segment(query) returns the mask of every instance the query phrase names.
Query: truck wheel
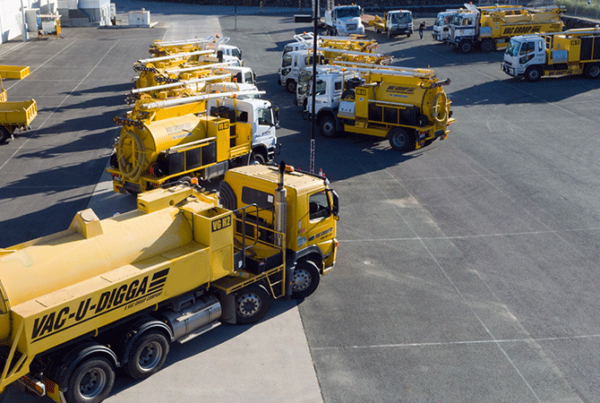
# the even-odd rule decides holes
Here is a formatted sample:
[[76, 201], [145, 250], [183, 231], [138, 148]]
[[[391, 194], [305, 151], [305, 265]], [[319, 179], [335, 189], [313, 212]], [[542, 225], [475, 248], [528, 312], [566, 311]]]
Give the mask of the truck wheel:
[[586, 78], [595, 79], [600, 77], [600, 64], [588, 64], [584, 69], [584, 75]]
[[286, 88], [289, 93], [295, 93], [296, 91], [296, 82], [290, 79], [286, 83]]
[[531, 66], [525, 71], [524, 76], [525, 80], [529, 82], [534, 82], [540, 79], [542, 73], [540, 68], [536, 66]]
[[169, 343], [164, 335], [156, 331], [152, 331], [143, 335], [137, 340], [132, 348], [128, 363], [125, 369], [126, 373], [135, 380], [143, 380], [161, 369], [165, 361], [169, 351]]
[[460, 51], [460, 52], [465, 54], [471, 52], [473, 47], [470, 41], [463, 41], [458, 44], [458, 48]]
[[11, 137], [11, 135], [7, 129], [3, 127], [0, 127], [0, 144], [7, 142]]
[[291, 297], [295, 299], [305, 298], [312, 294], [318, 287], [320, 280], [320, 275], [317, 266], [311, 261], [299, 261], [297, 264], [293, 272], [291, 282], [292, 280], [292, 293]]
[[259, 152], [252, 152], [252, 154], [250, 162], [252, 164], [256, 163], [259, 164], [264, 164], [266, 163], [266, 159], [264, 155]]
[[389, 135], [389, 142], [391, 147], [396, 150], [402, 152], [408, 152], [414, 150], [415, 146], [415, 142], [413, 136], [408, 133], [403, 129], [399, 128], [394, 128], [396, 129], [392, 129]]
[[236, 311], [236, 323], [241, 324], [251, 324], [260, 321], [265, 315], [269, 308], [270, 302], [270, 297], [268, 293], [264, 288], [257, 285], [251, 285], [238, 292], [235, 299]]
[[480, 50], [485, 53], [488, 53], [494, 51], [496, 47], [495, 44], [495, 42], [491, 39], [485, 39], [480, 45]]
[[68, 383], [68, 389], [66, 393], [66, 398], [69, 403], [101, 403], [110, 393], [114, 384], [115, 374], [113, 367], [107, 359], [100, 357], [92, 357], [79, 365], [73, 372]]
[[322, 136], [328, 138], [332, 138], [336, 136], [336, 129], [335, 118], [331, 115], [325, 115], [320, 119], [319, 124], [320, 132]]
[[387, 32], [387, 37], [388, 39], [392, 39], [393, 35], [391, 31], [389, 29]]
[[411, 38], [410, 37], [412, 33], [408, 32], [410, 33], [407, 33], [407, 38]]

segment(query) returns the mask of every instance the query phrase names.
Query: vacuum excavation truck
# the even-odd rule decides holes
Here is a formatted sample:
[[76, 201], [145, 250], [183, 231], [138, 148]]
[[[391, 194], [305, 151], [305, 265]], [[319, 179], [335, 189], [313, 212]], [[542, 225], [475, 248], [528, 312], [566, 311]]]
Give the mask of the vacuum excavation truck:
[[224, 323], [247, 324], [258, 322], [266, 313], [272, 298], [305, 298], [315, 291], [322, 276], [334, 267], [337, 250], [336, 229], [339, 207], [338, 197], [324, 177], [291, 170], [283, 165], [279, 167], [260, 165], [247, 166], [228, 171], [222, 183], [220, 199], [196, 186], [180, 185], [144, 193], [138, 197], [137, 210], [102, 220], [90, 209], [78, 212], [67, 230], [0, 250], [0, 394], [15, 381], [37, 396], [46, 395], [60, 403], [99, 403], [109, 396], [119, 369], [139, 381], [162, 369], [172, 342], [184, 343]]

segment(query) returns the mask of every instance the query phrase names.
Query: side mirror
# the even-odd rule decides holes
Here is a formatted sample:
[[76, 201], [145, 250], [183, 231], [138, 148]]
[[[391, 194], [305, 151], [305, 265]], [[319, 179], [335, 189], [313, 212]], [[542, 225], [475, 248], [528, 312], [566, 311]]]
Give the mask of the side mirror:
[[332, 212], [335, 219], [339, 219], [339, 197], [337, 193], [332, 189], [328, 189], [328, 191], [331, 195], [332, 199]]

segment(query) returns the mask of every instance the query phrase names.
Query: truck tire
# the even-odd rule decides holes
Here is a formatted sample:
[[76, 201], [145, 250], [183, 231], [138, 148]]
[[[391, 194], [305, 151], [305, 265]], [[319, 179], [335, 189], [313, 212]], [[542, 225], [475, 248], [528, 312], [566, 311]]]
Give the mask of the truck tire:
[[261, 320], [268, 311], [270, 303], [270, 295], [264, 288], [258, 285], [251, 285], [236, 293], [235, 301], [236, 313], [236, 324], [252, 324]]
[[327, 138], [331, 138], [335, 137], [337, 133], [336, 126], [335, 117], [329, 114], [323, 116], [319, 121], [319, 126], [320, 132], [322, 136]]
[[130, 356], [125, 371], [132, 379], [140, 380], [144, 379], [159, 371], [163, 365], [169, 352], [169, 343], [166, 337], [158, 331], [148, 331], [137, 340], [131, 350]]
[[387, 30], [387, 37], [388, 39], [392, 39], [393, 35], [390, 30]]
[[11, 138], [11, 134], [9, 133], [8, 129], [5, 128], [0, 126], [0, 144], [2, 144], [6, 142]]
[[391, 147], [396, 150], [402, 152], [408, 152], [414, 150], [415, 144], [414, 136], [410, 134], [405, 130], [401, 128], [393, 128], [390, 132], [388, 136], [389, 142]]
[[529, 67], [528, 67], [524, 74], [525, 81], [532, 82], [538, 81], [542, 77], [542, 72], [540, 68], [536, 66], [531, 66]]
[[320, 280], [320, 275], [317, 266], [312, 261], [304, 260], [297, 263], [292, 275], [292, 293], [291, 297], [295, 299], [305, 298], [312, 294], [318, 287]]
[[480, 45], [480, 50], [485, 53], [488, 53], [494, 51], [496, 48], [495, 42], [491, 39], [484, 39]]
[[410, 37], [412, 33], [413, 32], [409, 32], [408, 34], [407, 32], [407, 38], [411, 38]]
[[466, 40], [461, 42], [460, 42], [457, 47], [460, 52], [464, 54], [471, 52], [473, 47], [472, 43]]
[[68, 382], [68, 388], [66, 394], [66, 398], [69, 403], [101, 403], [110, 393], [114, 384], [115, 374], [113, 367], [109, 361], [102, 357], [91, 357], [80, 364], [73, 372]]
[[600, 77], [600, 64], [588, 64], [584, 69], [584, 76], [587, 78], [592, 79], [596, 79]]
[[289, 93], [295, 93], [296, 91], [296, 82], [290, 79], [286, 83], [286, 88]]
[[262, 153], [258, 152], [252, 152], [252, 154], [250, 162], [252, 164], [256, 163], [259, 164], [265, 164], [267, 159], [266, 158]]

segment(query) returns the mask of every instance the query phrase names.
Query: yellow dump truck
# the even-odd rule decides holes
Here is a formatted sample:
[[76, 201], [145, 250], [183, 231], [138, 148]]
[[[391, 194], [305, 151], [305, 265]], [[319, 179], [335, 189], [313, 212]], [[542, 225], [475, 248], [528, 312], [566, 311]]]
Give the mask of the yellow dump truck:
[[566, 11], [564, 7], [555, 6], [528, 8], [521, 6], [500, 6], [478, 7], [471, 4], [465, 4], [466, 9], [453, 15], [449, 25], [450, 33], [448, 42], [454, 49], [463, 53], [469, 53], [474, 49], [478, 49], [483, 52], [506, 49], [511, 37], [525, 34], [557, 32], [562, 31], [564, 24], [561, 20], [561, 16]]
[[39, 396], [47, 395], [59, 403], [99, 403], [109, 396], [119, 369], [138, 381], [147, 378], [163, 367], [172, 342], [184, 343], [224, 323], [247, 324], [258, 322], [266, 313], [272, 298], [305, 298], [315, 291], [322, 276], [334, 267], [337, 251], [336, 228], [339, 206], [338, 198], [325, 178], [301, 172], [289, 172], [285, 166], [275, 167], [258, 165], [229, 170], [223, 182], [220, 199], [195, 187], [182, 185], [145, 193], [138, 197], [137, 210], [102, 220], [90, 209], [78, 212], [67, 230], [0, 250], [0, 393], [15, 381]]
[[534, 35], [528, 35], [513, 37], [505, 53], [503, 62], [501, 66], [504, 72], [514, 77], [522, 77], [529, 81], [535, 81], [544, 76], [582, 75], [592, 79], [600, 77], [600, 28], [594, 28], [574, 29], [558, 33]]
[[[451, 80], [439, 81], [432, 69], [415, 69], [389, 66], [381, 69], [373, 69], [352, 67], [324, 72], [317, 77], [317, 93], [315, 105], [316, 119], [323, 137], [333, 137], [342, 132], [359, 133], [388, 139], [392, 148], [405, 153], [423, 147], [438, 139], [445, 140], [449, 132], [448, 126], [455, 121], [450, 107], [451, 103], [444, 91], [443, 87], [449, 84]], [[341, 78], [348, 71], [360, 72], [360, 77], [353, 77], [346, 80]], [[307, 116], [313, 115], [311, 102], [307, 102]]]
[[13, 102], [5, 101], [0, 103], [0, 144], [5, 142], [12, 138], [15, 131], [18, 129], [23, 131], [28, 129], [31, 123], [37, 115], [37, 105], [35, 99], [28, 100], [30, 101]]

